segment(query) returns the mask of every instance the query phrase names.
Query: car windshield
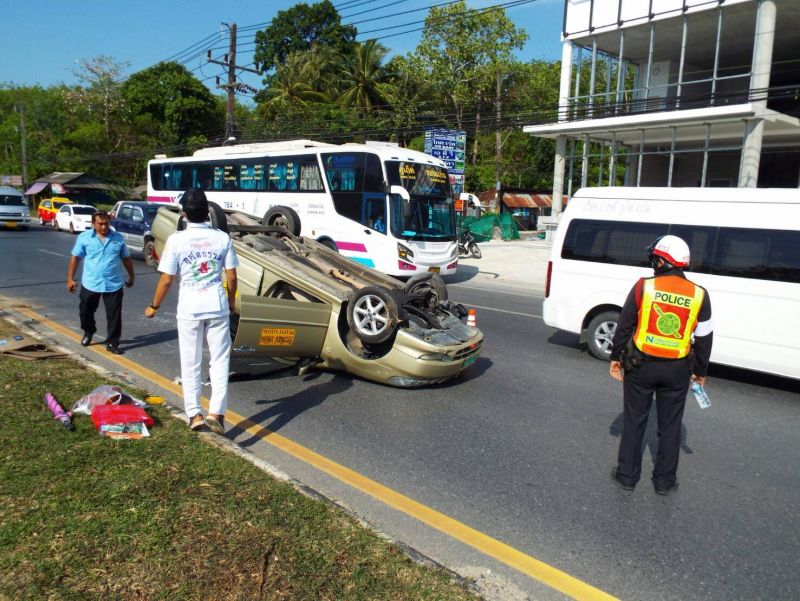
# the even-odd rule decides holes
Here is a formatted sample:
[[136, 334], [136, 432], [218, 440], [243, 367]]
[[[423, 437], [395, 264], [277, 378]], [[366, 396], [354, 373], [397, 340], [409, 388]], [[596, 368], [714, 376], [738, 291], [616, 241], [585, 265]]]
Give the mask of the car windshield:
[[68, 203], [61, 201], [53, 201], [53, 207], [57, 209], [58, 209]]
[[77, 206], [79, 207], [73, 207], [73, 213], [77, 215], [92, 215], [97, 210], [92, 207], [83, 207]]
[[17, 206], [26, 205], [25, 201], [22, 197], [14, 195], [0, 195], [0, 206]]

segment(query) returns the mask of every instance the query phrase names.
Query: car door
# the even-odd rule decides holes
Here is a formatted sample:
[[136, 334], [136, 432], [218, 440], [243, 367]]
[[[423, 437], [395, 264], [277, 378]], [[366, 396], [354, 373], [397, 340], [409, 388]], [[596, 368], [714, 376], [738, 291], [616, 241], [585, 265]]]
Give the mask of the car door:
[[43, 200], [39, 206], [38, 212], [40, 223], [44, 224], [48, 223], [51, 219], [52, 213], [49, 212], [51, 207], [51, 200]]
[[133, 207], [128, 204], [123, 204], [120, 208], [111, 224], [117, 232], [121, 234], [126, 244], [130, 242], [130, 234], [132, 222], [132, 213]]
[[70, 221], [71, 215], [71, 210], [69, 205], [63, 205], [59, 211], [56, 215], [57, 224], [60, 229], [68, 229]]
[[243, 294], [240, 298], [240, 314], [236, 328], [233, 351], [237, 356], [290, 357], [315, 357], [320, 355], [330, 322], [332, 307], [326, 303], [316, 303]]
[[144, 243], [143, 241], [145, 232], [147, 228], [144, 218], [143, 210], [138, 206], [132, 206], [130, 222], [128, 228], [128, 238], [127, 242], [130, 247], [142, 251]]

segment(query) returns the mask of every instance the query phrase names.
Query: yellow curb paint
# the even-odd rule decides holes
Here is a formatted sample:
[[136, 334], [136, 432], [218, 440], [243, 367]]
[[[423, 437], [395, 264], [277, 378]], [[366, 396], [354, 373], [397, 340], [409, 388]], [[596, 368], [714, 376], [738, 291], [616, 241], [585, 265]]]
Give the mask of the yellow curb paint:
[[[612, 600], [616, 598], [594, 587], [520, 551], [358, 473], [272, 431], [229, 409], [226, 413], [226, 421], [254, 436], [328, 474], [338, 480], [412, 517], [473, 548], [574, 599], [585, 600]], [[182, 392], [180, 386], [160, 375], [128, 359], [109, 353], [102, 346], [94, 347], [90, 345], [89, 349], [178, 395]], [[16, 310], [75, 341], [80, 341], [80, 336], [67, 328], [27, 308], [17, 308]], [[202, 397], [203, 407], [208, 408], [208, 399]]]

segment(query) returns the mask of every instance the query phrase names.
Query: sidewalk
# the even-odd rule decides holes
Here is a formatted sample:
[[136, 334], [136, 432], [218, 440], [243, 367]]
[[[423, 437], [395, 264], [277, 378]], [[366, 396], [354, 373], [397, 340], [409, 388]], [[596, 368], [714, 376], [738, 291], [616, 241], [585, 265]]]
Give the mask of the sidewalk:
[[545, 284], [547, 265], [552, 247], [550, 242], [535, 238], [533, 234], [520, 234], [521, 239], [510, 241], [495, 240], [479, 243], [482, 254], [482, 259], [460, 257], [457, 274], [443, 278], [448, 283], [474, 283], [483, 287], [495, 286], [508, 287], [543, 293]]

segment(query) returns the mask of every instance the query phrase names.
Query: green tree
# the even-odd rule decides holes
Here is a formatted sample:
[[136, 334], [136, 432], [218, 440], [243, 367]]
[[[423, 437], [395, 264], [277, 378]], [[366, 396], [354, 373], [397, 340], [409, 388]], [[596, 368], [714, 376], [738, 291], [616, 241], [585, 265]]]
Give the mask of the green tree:
[[386, 84], [389, 77], [383, 65], [383, 61], [388, 51], [385, 47], [376, 40], [372, 39], [359, 45], [352, 58], [341, 71], [341, 78], [343, 90], [337, 101], [341, 106], [354, 108], [362, 115], [368, 114], [377, 106], [381, 106], [386, 103], [389, 90]]
[[324, 93], [315, 88], [310, 82], [321, 83], [324, 67], [320, 68], [323, 61], [314, 60], [319, 54], [310, 50], [309, 52], [297, 52], [287, 56], [285, 60], [277, 69], [275, 73], [269, 80], [269, 85], [256, 97], [260, 103], [270, 104], [274, 106], [283, 103], [294, 103], [301, 104], [330, 102], [330, 98]]
[[224, 130], [225, 117], [221, 100], [213, 96], [207, 88], [181, 65], [173, 62], [163, 62], [134, 74], [123, 85], [123, 96], [125, 100], [128, 120], [140, 137], [143, 146], [166, 148], [173, 146], [203, 143], [210, 139], [221, 137]]
[[279, 11], [267, 29], [256, 32], [255, 41], [256, 47], [254, 58], [256, 62], [263, 65], [266, 70], [273, 70], [283, 63], [290, 54], [309, 50], [316, 45], [331, 48], [344, 57], [351, 55], [355, 47], [356, 27], [348, 25], [343, 25], [336, 9], [329, 0], [310, 4], [300, 3], [287, 10]]

